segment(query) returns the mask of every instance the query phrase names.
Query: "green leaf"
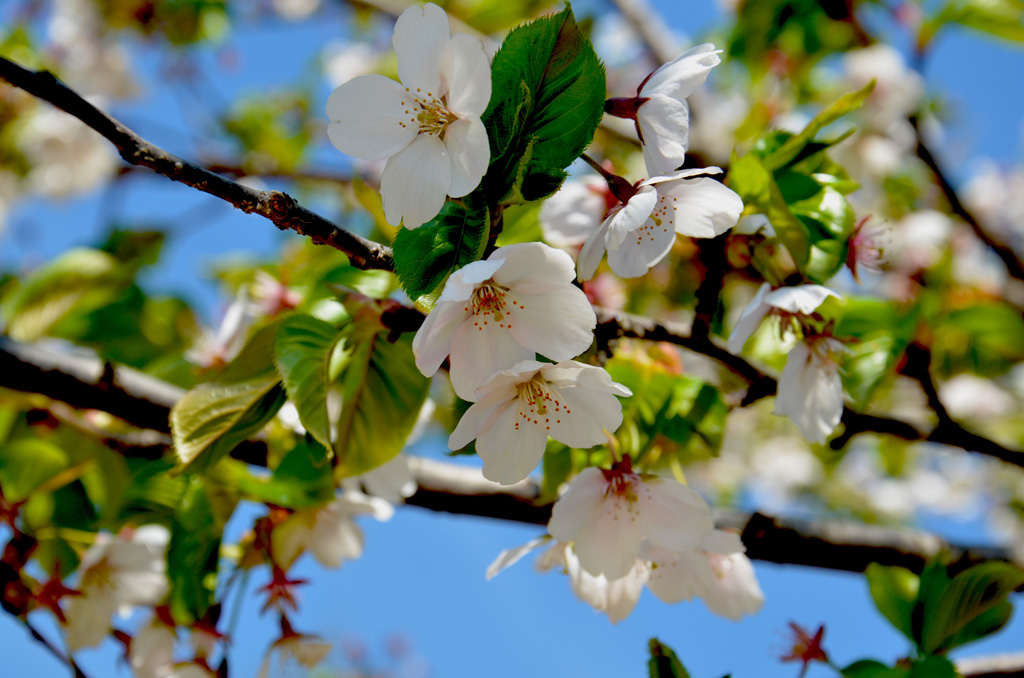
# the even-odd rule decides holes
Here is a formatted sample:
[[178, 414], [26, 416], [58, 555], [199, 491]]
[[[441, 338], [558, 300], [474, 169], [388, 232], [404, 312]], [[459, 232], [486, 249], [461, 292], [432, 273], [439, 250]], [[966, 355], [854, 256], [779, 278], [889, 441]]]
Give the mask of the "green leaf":
[[690, 675], [672, 649], [655, 638], [651, 638], [649, 642], [650, 659], [648, 663], [650, 678], [690, 678]]
[[947, 658], [943, 656], [929, 656], [919, 661], [915, 661], [911, 666], [908, 674], [908, 678], [958, 678], [959, 675], [953, 663]]
[[236, 358], [213, 381], [200, 385], [186, 393], [171, 409], [172, 436], [179, 467], [204, 472], [243, 441], [261, 430], [273, 417], [286, 401], [286, 394], [274, 364], [276, 334], [283, 319], [258, 328], [251, 336]]
[[[69, 467], [68, 455], [60, 448], [48, 441], [40, 439], [21, 439], [0, 446], [0, 483], [6, 500], [10, 502], [19, 502], [28, 498], [35, 491]], [[51, 491], [58, 488], [52, 487]]]
[[856, 340], [847, 344], [849, 351], [844, 360], [842, 373], [844, 386], [859, 408], [865, 407], [878, 385], [888, 376], [894, 373], [895, 367], [915, 333], [920, 315], [916, 307], [906, 309], [897, 303], [865, 298], [848, 298], [842, 306], [842, 312], [835, 329], [836, 336], [852, 337]]
[[281, 383], [275, 376], [228, 384], [213, 383], [201, 385], [185, 394], [175, 405], [170, 415], [175, 449], [181, 467], [201, 471], [209, 468], [243, 441], [263, 428], [284, 404], [286, 395]]
[[732, 157], [728, 179], [728, 184], [743, 200], [746, 205], [754, 207], [768, 218], [776, 232], [779, 240], [787, 248], [799, 268], [804, 269], [810, 258], [810, 249], [805, 228], [791, 211], [773, 175], [753, 152], [741, 157]]
[[984, 376], [1004, 373], [1014, 364], [1024, 359], [1024, 318], [1018, 310], [1004, 303], [997, 302], [975, 301], [970, 306], [952, 311], [943, 319], [938, 322], [935, 333], [936, 339], [933, 350], [944, 370], [950, 372], [969, 370]]
[[872, 598], [877, 608], [893, 626], [911, 641], [915, 640], [912, 617], [919, 589], [919, 579], [916, 574], [903, 568], [892, 566], [883, 566], [877, 563], [870, 563], [865, 572]]
[[482, 119], [487, 128], [491, 147], [491, 163], [482, 183], [488, 204], [525, 202], [542, 198], [555, 192], [565, 175], [564, 171], [589, 145], [602, 116], [606, 90], [604, 69], [590, 43], [577, 26], [570, 6], [561, 12], [513, 29], [507, 36], [492, 62], [492, 97]]
[[839, 671], [844, 678], [903, 678], [907, 676], [907, 671], [904, 669], [891, 667], [876, 660], [864, 659], [852, 663]]
[[349, 362], [342, 375], [343, 405], [337, 424], [335, 479], [358, 475], [384, 464], [400, 452], [413, 428], [429, 389], [429, 380], [418, 371], [411, 348], [412, 334], [406, 333], [393, 343], [386, 341], [386, 332], [361, 329], [350, 340], [352, 352]]
[[486, 245], [489, 229], [489, 211], [478, 193], [463, 199], [463, 204], [450, 201], [446, 202], [440, 213], [431, 221], [416, 229], [400, 229], [395, 238], [393, 246], [395, 269], [403, 288], [411, 299], [415, 301], [439, 287], [451, 273], [481, 257]]
[[[932, 567], [922, 574], [920, 591], [921, 617], [920, 650], [925, 654], [934, 654], [947, 651], [953, 648], [965, 626], [990, 610], [1003, 604], [1014, 590], [1024, 584], [1024, 570], [1012, 564], [998, 561], [989, 561], [972, 567], [949, 579], [945, 572], [936, 572]], [[972, 628], [973, 633], [993, 623], [999, 617], [987, 618], [980, 627]], [[968, 635], [963, 637], [964, 642], [977, 639]]]
[[215, 601], [216, 575], [218, 567], [221, 533], [225, 522], [216, 512], [205, 482], [197, 475], [190, 479], [171, 526], [171, 537], [167, 555], [168, 577], [170, 581], [170, 605], [173, 616], [178, 623], [187, 625], [204, 617], [209, 608]]
[[85, 248], [70, 250], [31, 275], [5, 298], [2, 310], [10, 336], [20, 341], [33, 341], [49, 333], [56, 324], [73, 310], [84, 312], [98, 309], [112, 302], [129, 278], [125, 270], [120, 269], [118, 259], [105, 252]]
[[558, 497], [558, 488], [567, 481], [573, 469], [572, 456], [570, 449], [562, 444], [550, 438], [542, 461], [543, 479], [541, 491], [541, 497], [554, 502]]
[[297, 409], [300, 421], [309, 433], [327, 449], [331, 449], [330, 428], [327, 407], [327, 396], [331, 356], [341, 334], [332, 325], [311, 316], [297, 314], [286, 317], [282, 322], [276, 334], [276, 361], [288, 396]]
[[936, 18], [928, 22], [922, 29], [925, 38], [930, 39], [934, 32], [945, 23], [955, 23], [1005, 39], [1016, 42], [1024, 42], [1024, 0], [953, 0], [940, 11]]
[[382, 299], [388, 296], [392, 289], [394, 278], [393, 274], [387, 271], [377, 270], [362, 270], [350, 265], [344, 265], [328, 272], [322, 279], [324, 283], [342, 286], [353, 289], [369, 297], [376, 299]]
[[311, 438], [307, 438], [288, 453], [270, 478], [254, 475], [245, 464], [231, 460], [222, 463], [217, 470], [226, 469], [232, 484], [248, 499], [293, 509], [321, 507], [332, 499], [335, 489], [332, 478], [332, 469], [327, 449]]
[[[876, 83], [872, 82], [859, 90], [845, 94], [820, 112], [807, 124], [801, 132], [790, 137], [776, 150], [764, 158], [764, 166], [772, 172], [807, 157], [804, 151], [814, 140], [815, 136], [826, 127], [845, 115], [858, 109], [874, 89]], [[822, 150], [820, 144], [814, 148], [814, 153]], [[845, 136], [828, 144], [838, 143]]]

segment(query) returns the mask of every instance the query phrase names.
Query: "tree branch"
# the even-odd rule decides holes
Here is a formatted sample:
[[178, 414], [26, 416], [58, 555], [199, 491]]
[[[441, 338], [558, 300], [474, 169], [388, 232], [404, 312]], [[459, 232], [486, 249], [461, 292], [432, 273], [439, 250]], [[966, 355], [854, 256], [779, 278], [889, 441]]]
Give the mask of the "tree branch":
[[1008, 654], [961, 659], [956, 662], [957, 671], [965, 678], [1024, 678], [1024, 653]]
[[[772, 562], [797, 564], [828, 569], [861, 572], [872, 562], [900, 566], [919, 571], [927, 559], [947, 549], [956, 564], [966, 565], [988, 559], [1011, 560], [1010, 553], [1003, 549], [981, 549], [950, 545], [935, 535], [841, 521], [782, 520], [755, 513], [719, 512], [717, 524], [722, 527], [740, 530], [750, 558]], [[101, 409], [137, 426], [166, 431], [170, 409], [184, 391], [124, 367], [115, 368], [97, 359], [74, 355], [64, 355], [0, 338], [0, 386], [41, 394], [82, 408]], [[485, 480], [478, 469], [416, 457], [412, 464], [419, 488], [405, 503], [430, 510], [545, 526], [550, 517], [551, 504], [536, 504], [541, 496], [540, 486], [530, 479], [507, 487]], [[267, 460], [266, 441], [249, 440], [231, 453], [238, 460], [265, 467]], [[129, 437], [115, 437], [113, 449], [123, 455], [152, 457], [156, 445], [168, 439], [151, 437], [136, 449], [131, 446]], [[79, 430], [105, 440], [111, 437], [105, 432], [92, 432], [80, 425]]]
[[997, 240], [987, 232], [978, 220], [961, 202], [957, 193], [923, 139], [919, 125], [919, 119], [912, 115], [909, 119], [914, 128], [917, 138], [917, 144], [916, 151], [918, 156], [932, 172], [943, 194], [950, 206], [951, 211], [967, 223], [976, 236], [980, 240], [996, 254], [1005, 265], [1010, 276], [1018, 280], [1024, 281], [1024, 264], [1011, 247]]
[[258, 214], [268, 219], [282, 230], [293, 230], [319, 244], [328, 245], [345, 253], [353, 266], [365, 269], [393, 270], [390, 248], [343, 229], [298, 204], [293, 198], [284, 192], [256, 190], [238, 183], [170, 153], [148, 142], [122, 123], [95, 107], [46, 71], [30, 71], [7, 59], [0, 57], [0, 78], [36, 97], [50, 103], [78, 119], [112, 143], [127, 163], [148, 168], [168, 178], [225, 200], [244, 212]]

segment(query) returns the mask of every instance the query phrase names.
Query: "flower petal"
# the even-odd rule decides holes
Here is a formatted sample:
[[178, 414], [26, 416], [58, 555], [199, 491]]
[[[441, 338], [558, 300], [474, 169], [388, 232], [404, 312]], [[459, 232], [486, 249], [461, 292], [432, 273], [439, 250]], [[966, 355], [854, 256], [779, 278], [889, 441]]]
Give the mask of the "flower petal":
[[687, 486], [672, 479], [662, 478], [647, 479], [637, 487], [637, 522], [641, 524], [632, 528], [643, 533], [653, 545], [679, 551], [698, 548], [714, 528], [713, 516], [707, 503], [699, 493]]
[[451, 180], [451, 166], [445, 146], [439, 138], [426, 134], [421, 134], [410, 145], [388, 159], [382, 175], [380, 190], [386, 219], [392, 225], [401, 224], [407, 228], [413, 229], [427, 222], [437, 215], [444, 203]]
[[579, 281], [585, 281], [592, 279], [607, 249], [606, 243], [611, 224], [612, 214], [586, 239], [578, 255], [576, 264]]
[[503, 550], [487, 569], [486, 574], [486, 578], [488, 581], [505, 569], [509, 567], [531, 552], [545, 545], [551, 540], [546, 534], [545, 536], [534, 539], [520, 546], [510, 549]]
[[839, 294], [821, 285], [807, 284], [779, 288], [766, 295], [765, 303], [792, 313], [812, 314], [830, 295], [840, 299]]
[[478, 325], [468, 322], [461, 324], [454, 332], [451, 344], [450, 375], [453, 388], [459, 397], [471, 401], [476, 400], [475, 391], [495, 373], [512, 367], [518, 362], [535, 358], [535, 351], [524, 347], [513, 338], [509, 331], [487, 320], [481, 320]]
[[424, 376], [431, 376], [436, 373], [445, 358], [449, 355], [452, 338], [457, 327], [468, 320], [471, 314], [464, 309], [465, 302], [453, 301], [443, 302], [439, 302], [428, 315], [414, 337], [412, 347], [417, 367]]
[[459, 120], [449, 125], [445, 131], [444, 140], [451, 165], [451, 184], [447, 193], [453, 197], [462, 197], [473, 191], [478, 185], [486, 172], [490, 158], [490, 149], [486, 129], [479, 119]]
[[593, 520], [601, 509], [609, 484], [599, 468], [589, 467], [580, 472], [570, 484], [568, 491], [560, 497], [553, 506], [551, 519], [548, 525], [548, 531], [556, 540], [567, 543], [572, 541], [585, 524]]
[[495, 273], [494, 280], [499, 284], [510, 288], [515, 292], [534, 294], [546, 291], [552, 287], [570, 284], [575, 274], [574, 265], [570, 256], [562, 251], [539, 242], [529, 242], [508, 245], [498, 248], [488, 259], [492, 261], [503, 260], [500, 271]]
[[647, 585], [652, 593], [667, 604], [675, 604], [704, 594], [709, 567], [705, 554], [697, 551], [676, 552], [652, 547], [645, 548], [644, 555], [653, 561], [653, 566]]
[[514, 389], [504, 388], [498, 388], [489, 391], [469, 407], [460, 419], [448, 442], [449, 449], [454, 450], [462, 449], [478, 436], [488, 425], [494, 417], [497, 411], [512, 407], [515, 394]]
[[692, 48], [681, 54], [655, 71], [640, 90], [639, 95], [645, 97], [655, 94], [662, 94], [681, 101], [690, 95], [705, 82], [711, 69], [722, 61], [717, 54], [722, 50], [715, 50], [714, 45], [706, 43]]
[[760, 286], [752, 299], [743, 310], [727, 341], [727, 349], [734, 354], [739, 354], [747, 341], [757, 329], [769, 310], [769, 306], [764, 301], [771, 288], [770, 284], [766, 282]]
[[570, 180], [565, 182], [558, 192], [542, 203], [539, 215], [539, 219], [544, 238], [548, 243], [557, 247], [573, 247], [582, 245], [601, 224], [606, 210], [606, 202], [602, 192], [604, 181], [593, 176], [588, 176], [581, 180]]
[[450, 59], [447, 49], [451, 38], [447, 15], [440, 7], [432, 3], [421, 6], [413, 6], [403, 11], [396, 22], [392, 42], [397, 56], [399, 77], [403, 84], [413, 92], [423, 96], [427, 94], [439, 98], [446, 93], [442, 81], [442, 71], [446, 58]]
[[744, 206], [741, 198], [733, 191], [714, 179], [706, 177], [700, 177], [669, 184], [658, 185], [659, 193], [670, 207], [675, 207], [669, 213], [677, 233], [692, 237], [710, 238], [720, 235], [736, 224]]
[[689, 114], [687, 103], [659, 94], [654, 94], [637, 109], [637, 122], [643, 141], [643, 153], [648, 176], [657, 176], [672, 172], [683, 165], [688, 144]]
[[775, 406], [773, 413], [789, 417], [800, 429], [805, 438], [812, 443], [823, 444], [839, 424], [843, 410], [843, 385], [836, 366], [822, 360], [803, 342], [799, 342], [791, 350], [779, 382]]
[[604, 574], [609, 580], [618, 579], [627, 575], [633, 566], [640, 550], [644, 534], [636, 522], [630, 519], [637, 514], [632, 509], [630, 499], [618, 493], [612, 493], [605, 498], [595, 519], [588, 523], [577, 533], [573, 542], [573, 547], [583, 568], [594, 575]]
[[414, 115], [407, 113], [412, 102], [399, 83], [380, 75], [364, 75], [338, 86], [329, 96], [326, 109], [330, 122], [327, 132], [333, 145], [345, 154], [370, 161], [380, 160], [391, 157], [409, 145], [417, 136], [419, 128]]
[[482, 43], [478, 38], [463, 34], [457, 34], [451, 37], [449, 49], [451, 53], [451, 79], [446, 100], [450, 111], [462, 117], [479, 118], [487, 108], [492, 93], [491, 67]]
[[505, 485], [512, 485], [526, 478], [540, 461], [544, 454], [547, 437], [544, 422], [526, 418], [517, 403], [505, 408], [477, 438], [476, 445], [477, 453], [483, 461], [483, 474], [486, 479]]
[[649, 218], [642, 226], [629, 233], [620, 245], [608, 248], [608, 263], [612, 270], [621, 278], [634, 278], [642, 276], [669, 253], [676, 239], [676, 233], [670, 221], [659, 218], [660, 224]]
[[593, 342], [593, 333], [596, 326], [596, 315], [585, 294], [580, 289], [567, 283], [541, 294], [522, 294], [517, 292], [514, 299], [518, 304], [508, 318], [509, 331], [517, 342], [531, 351], [557, 361], [568, 360], [586, 351]]
[[658, 201], [658, 192], [650, 186], [640, 186], [636, 194], [619, 210], [608, 217], [609, 228], [605, 243], [608, 250], [616, 247], [627, 240], [629, 234], [645, 224], [657, 205]]

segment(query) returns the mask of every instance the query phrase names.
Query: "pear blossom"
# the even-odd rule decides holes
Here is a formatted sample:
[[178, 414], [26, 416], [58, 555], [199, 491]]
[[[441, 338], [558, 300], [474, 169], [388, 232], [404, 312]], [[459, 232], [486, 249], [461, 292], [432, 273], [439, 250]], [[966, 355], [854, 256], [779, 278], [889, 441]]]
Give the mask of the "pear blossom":
[[710, 507], [699, 493], [673, 479], [656, 477], [633, 472], [628, 458], [606, 470], [591, 467], [583, 470], [571, 483], [567, 491], [554, 505], [548, 531], [555, 539], [572, 544], [582, 567], [592, 575], [604, 575], [609, 581], [622, 578], [629, 573], [645, 544], [674, 551], [697, 549], [714, 528]]
[[547, 243], [560, 248], [571, 248], [581, 246], [599, 226], [607, 213], [617, 202], [603, 179], [594, 175], [588, 175], [579, 179], [571, 179], [565, 182], [559, 190], [542, 204], [539, 214], [539, 220], [544, 239]]
[[779, 315], [810, 315], [831, 295], [839, 299], [839, 294], [823, 286], [811, 284], [778, 288], [773, 290], [771, 285], [766, 282], [758, 289], [750, 303], [744, 308], [727, 342], [727, 349], [736, 355], [741, 352], [746, 342], [754, 333], [764, 318], [771, 313]]
[[461, 33], [451, 37], [446, 13], [436, 4], [408, 7], [398, 18], [393, 37], [401, 83], [377, 74], [359, 76], [334, 90], [327, 101], [327, 112], [331, 122], [327, 130], [332, 143], [344, 153], [368, 161], [387, 159], [380, 184], [385, 216], [389, 223], [414, 229], [433, 218], [440, 211], [446, 196], [461, 197], [476, 189], [486, 170], [491, 156], [486, 130], [480, 118], [491, 98], [490, 64], [481, 40]]
[[790, 417], [807, 440], [814, 443], [823, 443], [839, 424], [844, 406], [842, 383], [836, 358], [847, 350], [840, 341], [824, 335], [805, 338], [791, 349], [778, 384], [774, 414]]
[[683, 165], [688, 144], [689, 124], [689, 109], [686, 99], [705, 82], [711, 69], [720, 63], [719, 52], [712, 44], [702, 44], [688, 50], [650, 74], [638, 88], [636, 97], [625, 99], [611, 99], [605, 107], [610, 115], [635, 119], [638, 136], [643, 144], [644, 161], [649, 175], [655, 176], [673, 172]]
[[573, 261], [566, 253], [538, 242], [530, 242], [499, 247], [485, 260], [470, 263], [450, 276], [440, 297], [414, 338], [412, 346], [417, 366], [425, 376], [433, 376], [449, 353], [452, 386], [459, 398], [474, 401], [476, 389], [497, 372], [511, 368], [521, 361], [534, 359], [537, 352], [555, 361], [568, 360], [585, 351], [592, 344], [596, 315], [584, 293], [571, 284], [575, 274]]
[[170, 536], [167, 528], [157, 525], [147, 525], [115, 537], [99, 533], [95, 542], [82, 557], [80, 568], [81, 578], [76, 588], [82, 594], [68, 599], [65, 630], [68, 644], [73, 650], [99, 645], [111, 630], [110, 619], [115, 612], [127, 613], [132, 606], [151, 605], [160, 601], [168, 590], [165, 555]]
[[720, 235], [736, 224], [743, 210], [742, 200], [737, 194], [719, 182], [704, 175], [722, 173], [719, 167], [683, 170], [667, 176], [657, 176], [640, 182], [635, 192], [621, 207], [614, 209], [584, 245], [578, 257], [577, 266], [580, 280], [589, 280], [593, 276], [606, 250], [609, 264], [613, 271], [621, 277], [630, 278], [642, 276], [669, 253], [677, 234], [699, 238], [708, 238]]
[[616, 396], [630, 396], [631, 390], [614, 382], [604, 369], [572, 361], [552, 364], [526, 360], [496, 374], [477, 390], [478, 400], [466, 411], [449, 439], [449, 448], [458, 450], [476, 438], [476, 451], [484, 462], [483, 475], [488, 479], [508, 486], [524, 479], [537, 465], [543, 456], [548, 436], [575, 448], [587, 448], [607, 441], [605, 431], [614, 432], [623, 421], [621, 405]]
[[354, 519], [359, 515], [369, 514], [381, 521], [388, 521], [395, 511], [389, 503], [381, 499], [349, 490], [322, 508], [298, 510], [273, 530], [271, 540], [275, 563], [285, 570], [305, 551], [309, 551], [325, 567], [335, 569], [341, 566], [344, 561], [357, 559], [362, 555], [364, 539], [363, 534]]

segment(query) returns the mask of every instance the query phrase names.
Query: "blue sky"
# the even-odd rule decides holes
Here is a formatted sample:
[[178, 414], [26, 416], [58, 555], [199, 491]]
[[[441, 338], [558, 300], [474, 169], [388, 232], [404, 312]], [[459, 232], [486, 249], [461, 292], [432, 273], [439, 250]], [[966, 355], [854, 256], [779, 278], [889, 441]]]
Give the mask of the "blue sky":
[[[768, 600], [763, 612], [738, 624], [710, 615], [700, 602], [667, 607], [646, 593], [632, 617], [615, 627], [573, 596], [563, 575], [535, 573], [529, 558], [486, 583], [483, 572], [498, 552], [540, 534], [535, 528], [402, 508], [387, 525], [365, 520], [366, 554], [335, 573], [323, 570], [307, 558], [299, 563], [297, 574], [310, 579], [295, 626], [336, 639], [358, 637], [377, 650], [391, 633], [402, 633], [431, 667], [430, 676], [486, 675], [497, 678], [527, 675], [643, 676], [648, 638], [656, 635], [676, 649], [695, 678], [718, 678], [722, 675], [793, 678], [798, 668], [775, 661], [786, 649], [786, 624], [793, 619], [810, 628], [826, 623], [826, 645], [840, 664], [868, 655], [890, 661], [908, 651], [905, 643], [872, 608], [862, 576], [758, 563], [757, 571]], [[184, 294], [214, 317], [221, 302], [207, 275], [210, 265], [225, 255], [270, 256], [288, 237], [259, 217], [243, 215], [209, 197], [158, 178], [135, 176], [122, 182], [116, 193], [58, 203], [30, 200], [19, 209], [8, 232], [0, 238], [0, 266], [29, 266], [71, 247], [96, 242], [111, 211], [171, 222], [181, 215], [202, 215], [202, 228], [181, 229], [169, 242], [163, 262], [146, 276], [151, 289]], [[940, 37], [925, 72], [932, 86], [950, 93], [956, 122], [941, 153], [958, 177], [972, 159], [985, 155], [1005, 164], [1020, 162], [1022, 91], [1011, 85], [1024, 73], [1024, 50], [956, 30]], [[306, 70], [318, 49], [342, 30], [338, 21], [243, 28], [230, 39], [242, 59], [239, 67], [217, 84], [218, 97], [223, 99], [258, 90], [265, 82], [288, 82]], [[122, 110], [122, 117], [146, 137], [170, 150], [187, 152], [193, 121], [179, 114], [177, 98], [166, 88], [153, 84], [140, 102]], [[0, 616], [0, 649], [6, 676], [46, 678], [67, 673], [6, 616]], [[275, 628], [271, 620], [259, 617], [255, 597], [246, 601], [232, 656], [233, 676], [254, 676]], [[656, 2], [672, 29], [699, 38], [717, 19], [714, 3], [701, 0], [663, 0]], [[995, 638], [968, 648], [967, 655], [1020, 650], [1024, 624], [1019, 613], [1010, 627]], [[102, 651], [83, 654], [83, 663], [91, 677], [111, 675], [117, 653], [110, 643]], [[982, 525], [958, 524], [956, 533], [977, 543], [987, 540]], [[316, 165], [344, 169], [340, 155], [317, 154]], [[143, 52], [139, 71], [153, 73], [158, 65], [152, 53]], [[247, 509], [232, 524], [236, 534], [250, 522], [255, 512]], [[266, 575], [258, 572], [249, 586], [263, 585]], [[832, 675], [817, 666], [810, 677]], [[218, 54], [210, 52], [203, 59], [212, 65]]]

